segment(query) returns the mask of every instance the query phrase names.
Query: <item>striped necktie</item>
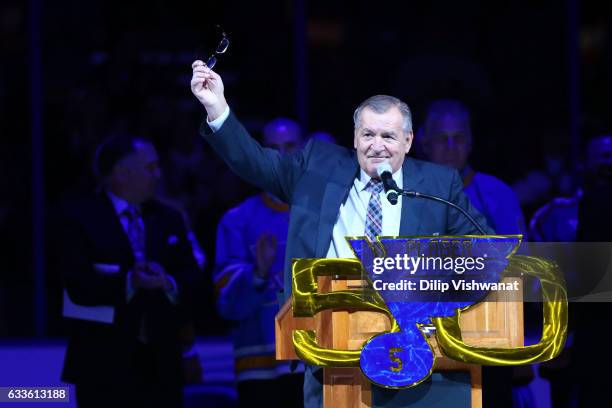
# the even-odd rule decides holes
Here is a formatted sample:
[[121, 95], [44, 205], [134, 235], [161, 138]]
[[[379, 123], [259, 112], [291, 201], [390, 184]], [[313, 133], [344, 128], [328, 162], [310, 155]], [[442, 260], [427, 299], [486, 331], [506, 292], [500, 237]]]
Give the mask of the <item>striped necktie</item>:
[[[134, 253], [134, 258], [136, 262], [143, 262], [146, 260], [145, 253], [145, 239], [144, 224], [141, 216], [140, 209], [133, 205], [129, 205], [122, 212], [128, 220], [127, 227], [127, 234]], [[149, 339], [148, 332], [149, 332], [148, 325], [149, 327], [148, 318], [146, 309], [140, 319], [139, 326], [138, 340], [143, 344], [147, 344]]]
[[127, 226], [127, 233], [134, 255], [136, 261], [140, 262], [145, 260], [145, 240], [144, 225], [140, 214], [140, 210], [137, 207], [130, 205], [123, 212], [128, 221]]
[[380, 236], [382, 233], [382, 205], [380, 195], [383, 189], [382, 181], [372, 178], [366, 185], [365, 190], [371, 193], [367, 209], [365, 225], [365, 236], [372, 242], [376, 241], [376, 236]]

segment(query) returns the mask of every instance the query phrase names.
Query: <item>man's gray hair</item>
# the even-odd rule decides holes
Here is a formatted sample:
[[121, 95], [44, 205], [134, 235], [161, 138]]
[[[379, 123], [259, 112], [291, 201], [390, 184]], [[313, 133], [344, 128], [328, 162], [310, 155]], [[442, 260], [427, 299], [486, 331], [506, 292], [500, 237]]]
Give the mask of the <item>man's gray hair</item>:
[[359, 123], [360, 115], [365, 108], [369, 108], [376, 113], [381, 114], [386, 113], [390, 108], [397, 107], [403, 118], [403, 123], [402, 128], [404, 132], [412, 132], [412, 117], [410, 109], [406, 103], [395, 97], [387, 95], [376, 95], [367, 99], [360, 104], [355, 111], [353, 117], [354, 123], [354, 127], [357, 128]]

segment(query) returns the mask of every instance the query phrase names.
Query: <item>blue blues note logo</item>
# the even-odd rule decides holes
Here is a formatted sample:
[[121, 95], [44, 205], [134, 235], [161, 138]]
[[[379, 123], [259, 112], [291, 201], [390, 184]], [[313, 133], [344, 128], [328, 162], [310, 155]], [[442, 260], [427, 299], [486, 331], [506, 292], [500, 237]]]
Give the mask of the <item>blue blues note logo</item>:
[[380, 295], [400, 328], [399, 332], [383, 333], [372, 337], [363, 347], [360, 358], [360, 365], [363, 372], [372, 382], [385, 387], [401, 388], [416, 385], [428, 378], [434, 368], [435, 356], [422, 327], [430, 324], [433, 317], [449, 317], [457, 315], [458, 311], [481, 301], [491, 290], [519, 290], [518, 282], [510, 283], [501, 283], [502, 274], [509, 262], [508, 258], [515, 252], [520, 243], [520, 236], [491, 237], [464, 237], [450, 238], [444, 237], [379, 239], [377, 243], [371, 243], [362, 238], [349, 240], [350, 245], [362, 264], [374, 288]]

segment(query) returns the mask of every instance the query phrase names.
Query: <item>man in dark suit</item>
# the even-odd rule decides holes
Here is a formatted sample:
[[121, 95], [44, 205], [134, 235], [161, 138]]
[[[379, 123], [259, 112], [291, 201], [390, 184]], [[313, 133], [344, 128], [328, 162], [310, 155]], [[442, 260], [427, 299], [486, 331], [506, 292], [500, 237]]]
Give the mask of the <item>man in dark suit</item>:
[[[610, 383], [609, 377], [605, 374], [606, 370], [599, 371], [592, 366], [609, 367], [612, 363], [612, 356], [607, 352], [598, 353], [595, 361], [593, 349], [593, 327], [602, 327], [612, 314], [612, 306], [609, 301], [596, 303], [588, 302], [574, 304], [574, 312], [577, 317], [571, 371], [579, 374], [578, 406], [597, 406], [600, 402], [609, 398], [608, 390]], [[612, 202], [612, 136], [600, 136], [588, 147], [596, 152], [590, 152], [594, 163], [589, 163], [591, 170], [585, 183], [583, 196], [580, 202], [578, 212], [577, 240], [581, 242], [605, 242], [609, 244], [612, 240], [612, 216], [610, 209]], [[599, 287], [609, 287], [609, 264], [603, 262], [594, 267], [581, 277], [584, 287], [589, 288], [589, 293], [601, 293]], [[604, 338], [611, 331], [606, 328], [598, 329], [598, 336]], [[593, 244], [593, 246], [602, 248], [601, 244]]]
[[96, 160], [96, 169], [103, 181], [103, 192], [62, 205], [57, 240], [57, 259], [66, 290], [64, 315], [70, 318], [70, 333], [62, 379], [76, 385], [76, 397], [79, 407], [182, 407], [181, 351], [178, 333], [185, 320], [185, 311], [181, 309], [185, 287], [192, 281], [197, 268], [186, 233], [185, 223], [180, 213], [152, 199], [160, 174], [156, 149], [149, 141], [126, 135], [112, 137], [99, 147]]
[[[381, 95], [367, 99], [355, 111], [354, 151], [338, 146], [315, 140], [309, 142], [301, 152], [287, 156], [263, 147], [251, 138], [230, 110], [225, 100], [223, 83], [220, 76], [206, 67], [202, 61], [192, 63], [193, 75], [191, 83], [192, 92], [206, 109], [207, 118], [201, 129], [201, 134], [236, 173], [291, 205], [290, 224], [286, 247], [284, 293], [285, 299], [291, 295], [291, 270], [290, 263], [292, 258], [337, 258], [354, 257], [344, 236], [369, 236], [453, 235], [478, 234], [477, 229], [459, 212], [443, 205], [415, 199], [401, 200], [393, 206], [385, 198], [376, 168], [385, 161], [390, 165], [394, 179], [399, 187], [442, 197], [466, 209], [486, 228], [486, 221], [471, 205], [463, 192], [462, 180], [456, 170], [445, 167], [407, 158], [413, 139], [411, 114], [408, 106], [397, 98]], [[321, 406], [321, 387], [315, 370], [306, 370], [304, 395], [306, 407]]]

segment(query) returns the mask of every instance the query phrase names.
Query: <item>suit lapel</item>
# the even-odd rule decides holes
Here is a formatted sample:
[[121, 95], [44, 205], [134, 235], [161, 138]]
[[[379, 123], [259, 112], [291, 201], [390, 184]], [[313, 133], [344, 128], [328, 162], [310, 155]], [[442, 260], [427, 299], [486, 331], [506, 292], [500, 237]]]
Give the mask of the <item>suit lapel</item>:
[[321, 213], [319, 221], [316, 245], [315, 257], [322, 258], [326, 255], [330, 242], [333, 230], [339, 211], [341, 205], [345, 200], [349, 193], [351, 187], [358, 172], [359, 166], [354, 154], [344, 156], [337, 162], [335, 167], [331, 169], [331, 177], [326, 184], [322, 202]]
[[151, 202], [148, 202], [142, 205], [142, 215], [145, 228], [145, 252], [148, 260], [155, 260], [151, 255], [160, 253], [161, 247], [159, 240], [162, 238], [159, 233], [159, 220]]
[[[400, 236], [411, 236], [418, 235], [418, 227], [421, 223], [419, 222], [421, 213], [423, 209], [424, 200], [420, 198], [404, 197], [402, 199], [402, 204], [400, 228]], [[406, 158], [403, 165], [403, 189], [421, 191], [423, 179], [423, 175], [412, 158]]]

